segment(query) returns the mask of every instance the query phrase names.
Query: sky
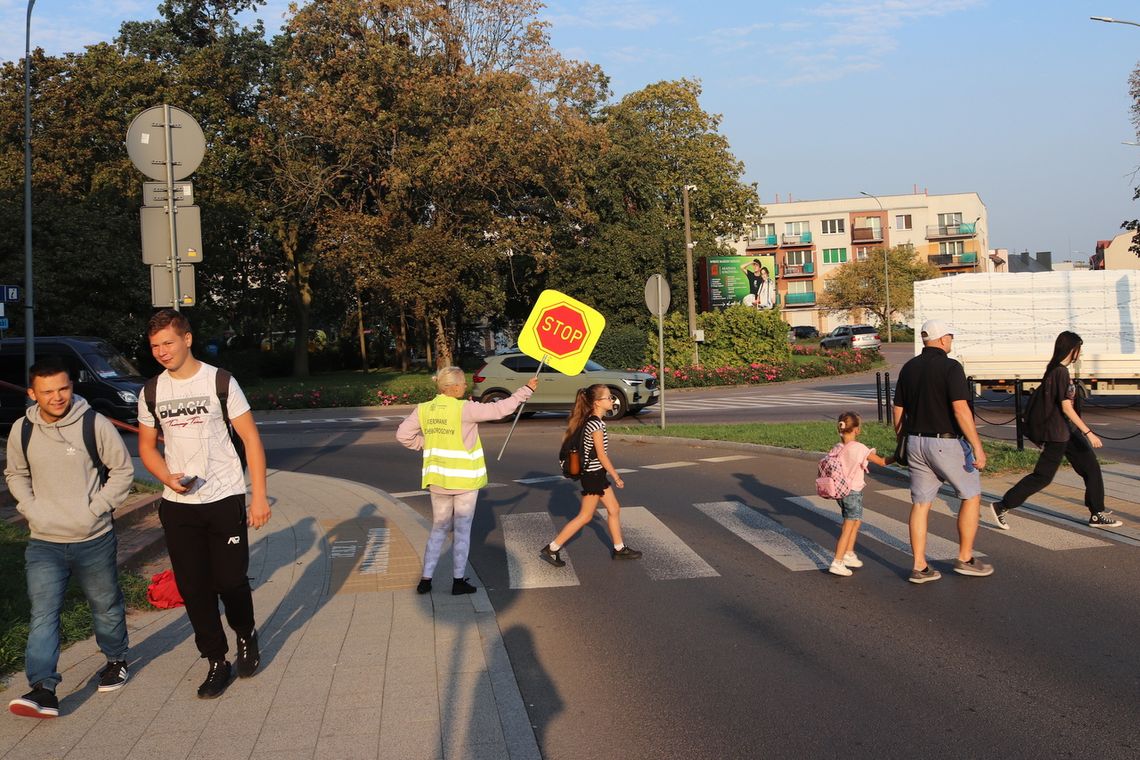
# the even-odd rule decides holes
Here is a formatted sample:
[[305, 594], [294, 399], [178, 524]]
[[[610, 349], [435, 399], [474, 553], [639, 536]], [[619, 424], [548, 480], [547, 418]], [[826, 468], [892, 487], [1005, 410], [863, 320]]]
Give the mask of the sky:
[[[762, 203], [874, 195], [977, 192], [988, 209], [990, 246], [1019, 251], [1051, 251], [1055, 261], [1088, 259], [1098, 240], [1116, 236], [1122, 221], [1140, 216], [1140, 205], [1132, 201], [1133, 188], [1140, 184], [1140, 148], [1129, 108], [1128, 77], [1140, 60], [1140, 26], [1095, 22], [1093, 15], [1140, 22], [1140, 5], [1133, 0], [802, 0], [795, 2], [765, 0], [548, 0], [543, 12], [553, 45], [567, 57], [599, 64], [611, 79], [614, 100], [657, 81], [694, 77], [703, 84], [702, 108], [722, 117], [720, 129], [745, 167], [744, 181], [756, 183]], [[156, 19], [158, 0], [37, 0], [32, 16], [31, 45], [57, 55], [114, 38], [122, 21]], [[14, 61], [23, 57], [26, 1], [0, 0], [0, 59]], [[289, 3], [271, 0], [257, 12], [271, 34], [280, 28]]]

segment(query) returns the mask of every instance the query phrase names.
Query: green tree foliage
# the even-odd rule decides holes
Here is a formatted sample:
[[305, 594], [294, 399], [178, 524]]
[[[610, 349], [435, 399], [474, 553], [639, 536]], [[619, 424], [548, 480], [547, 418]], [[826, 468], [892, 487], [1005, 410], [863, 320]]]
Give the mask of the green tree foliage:
[[[741, 182], [744, 167], [732, 154], [726, 138], [718, 132], [721, 117], [705, 112], [698, 101], [702, 90], [696, 81], [685, 79], [654, 83], [603, 109], [599, 117], [606, 133], [589, 174], [589, 195], [595, 220], [562, 241], [550, 284], [601, 309], [611, 323], [649, 325], [640, 286], [650, 274], [659, 272], [675, 283], [685, 283], [685, 254], [683, 228], [682, 185], [696, 185], [690, 197], [690, 220], [697, 256], [715, 253], [718, 237], [737, 235], [763, 214], [754, 187]], [[675, 308], [684, 314], [687, 308], [685, 288], [677, 287], [672, 295]]]
[[[698, 314], [697, 329], [704, 330], [704, 342], [698, 345], [700, 365], [706, 367], [722, 367], [764, 362], [785, 362], [791, 355], [787, 339], [788, 327], [776, 310], [759, 310], [739, 305], [734, 305], [721, 310]], [[688, 333], [687, 313], [676, 309], [666, 317], [664, 326], [665, 360], [668, 367], [685, 367], [693, 364], [693, 342]], [[650, 356], [657, 357], [657, 336], [653, 334], [646, 345]]]
[[[1133, 71], [1129, 79], [1129, 90], [1132, 101], [1131, 112], [1131, 118], [1138, 138], [1140, 138], [1140, 64]], [[1123, 222], [1120, 228], [1135, 231], [1130, 248], [1136, 255], [1140, 257], [1140, 219], [1132, 219]], [[1133, 201], [1140, 200], [1140, 185], [1134, 189]]]
[[886, 325], [886, 290], [884, 280], [884, 256], [887, 255], [891, 315], [910, 315], [913, 311], [914, 282], [940, 277], [939, 270], [928, 262], [917, 257], [913, 246], [909, 245], [891, 247], [888, 255], [883, 248], [872, 249], [865, 260], [851, 261], [840, 266], [828, 280], [828, 289], [819, 296], [818, 303], [821, 308], [833, 313], [846, 314], [859, 310], [875, 315], [878, 324]]

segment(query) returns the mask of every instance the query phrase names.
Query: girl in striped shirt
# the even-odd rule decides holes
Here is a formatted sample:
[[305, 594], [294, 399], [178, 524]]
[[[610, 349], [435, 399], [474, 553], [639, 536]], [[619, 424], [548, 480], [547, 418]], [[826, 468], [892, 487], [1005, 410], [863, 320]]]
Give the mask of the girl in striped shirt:
[[612, 475], [616, 488], [624, 488], [624, 483], [608, 455], [608, 437], [602, 417], [612, 409], [614, 398], [605, 384], [596, 384], [579, 390], [563, 441], [582, 433], [583, 474], [581, 478], [582, 498], [579, 514], [569, 522], [550, 544], [542, 547], [540, 557], [556, 567], [562, 567], [566, 563], [560, 556], [560, 548], [591, 521], [600, 501], [606, 508], [608, 529], [613, 541], [613, 559], [638, 559], [643, 553], [624, 545], [620, 522], [620, 506], [606, 474]]

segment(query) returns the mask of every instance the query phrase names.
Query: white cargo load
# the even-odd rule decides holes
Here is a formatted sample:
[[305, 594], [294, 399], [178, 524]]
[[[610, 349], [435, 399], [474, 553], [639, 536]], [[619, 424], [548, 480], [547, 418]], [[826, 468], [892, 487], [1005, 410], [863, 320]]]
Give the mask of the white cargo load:
[[967, 376], [984, 386], [1009, 384], [1017, 380], [1039, 380], [1051, 355], [1056, 336], [1065, 329], [1078, 333], [1084, 341], [1081, 358], [1073, 370], [1096, 393], [1135, 393], [1140, 391], [1140, 355], [1137, 351], [1137, 334], [1140, 329], [1140, 272], [1128, 270], [966, 274], [915, 283], [914, 316], [916, 354], [922, 350], [921, 336], [916, 332], [928, 318], [949, 322], [956, 331], [951, 356], [962, 362]]

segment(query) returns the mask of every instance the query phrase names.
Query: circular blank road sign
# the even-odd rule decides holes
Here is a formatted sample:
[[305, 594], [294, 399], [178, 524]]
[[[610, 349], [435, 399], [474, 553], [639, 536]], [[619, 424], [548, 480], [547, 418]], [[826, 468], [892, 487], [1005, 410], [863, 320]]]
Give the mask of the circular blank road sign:
[[[126, 142], [129, 157], [137, 169], [153, 180], [165, 181], [167, 156], [165, 132], [164, 106], [155, 106], [144, 111], [134, 118], [128, 129]], [[180, 108], [171, 106], [171, 136], [174, 180], [184, 179], [196, 170], [204, 157], [205, 147], [205, 138], [200, 126], [192, 116]]]
[[669, 310], [671, 295], [668, 284], [663, 276], [659, 274], [653, 274], [648, 278], [645, 288], [645, 298], [647, 307], [654, 316], [661, 317]]

